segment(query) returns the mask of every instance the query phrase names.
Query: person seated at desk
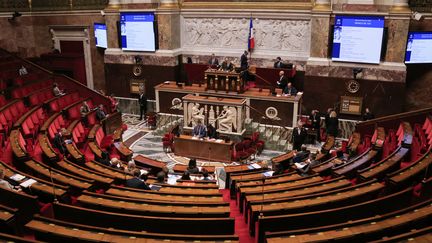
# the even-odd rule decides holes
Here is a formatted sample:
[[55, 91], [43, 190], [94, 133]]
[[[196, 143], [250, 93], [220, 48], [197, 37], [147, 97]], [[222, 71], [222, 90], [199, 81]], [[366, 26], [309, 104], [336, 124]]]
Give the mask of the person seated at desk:
[[234, 68], [234, 67], [231, 61], [229, 61], [227, 57], [225, 57], [220, 67], [220, 70], [229, 72], [233, 70]]
[[159, 184], [165, 184], [165, 181], [166, 175], [164, 171], [161, 171], [157, 173], [156, 178], [156, 182]]
[[55, 135], [53, 141], [53, 146], [58, 149], [61, 154], [65, 154], [67, 152], [64, 139], [62, 135], [66, 133], [66, 129], [64, 128], [63, 128], [56, 134]]
[[300, 151], [296, 153], [294, 153], [293, 162], [294, 163], [302, 162], [304, 160], [309, 156], [310, 152], [305, 145], [302, 145]]
[[363, 121], [365, 121], [370, 120], [375, 118], [373, 113], [372, 113], [368, 107], [367, 109], [366, 107], [365, 112], [363, 115]]
[[283, 90], [285, 90], [286, 87], [288, 83], [288, 79], [285, 75], [284, 71], [280, 71], [279, 74], [279, 80], [277, 82], [278, 87]]
[[124, 169], [124, 172], [129, 174], [133, 174], [133, 172], [136, 168], [136, 165], [134, 161], [132, 160], [130, 161], [129, 161], [127, 165]]
[[117, 169], [121, 167], [121, 162], [118, 158], [114, 157], [110, 160], [110, 167], [115, 168]]
[[142, 180], [140, 178], [141, 173], [139, 169], [135, 169], [134, 171], [133, 169], [133, 175], [134, 177], [130, 179], [126, 180], [126, 186], [128, 187], [135, 188], [139, 189], [150, 190], [150, 187]]
[[206, 127], [202, 124], [202, 120], [200, 119], [198, 119], [197, 122], [197, 124], [194, 128], [192, 132], [192, 136], [202, 138], [206, 136]]
[[201, 180], [207, 180], [205, 181], [212, 180], [212, 178], [210, 178], [209, 173], [207, 170], [208, 169], [203, 168], [202, 171], [203, 179]]
[[317, 159], [316, 161], [316, 154], [309, 154], [309, 158], [303, 162], [295, 163], [296, 169], [298, 173], [302, 176], [308, 176], [311, 168], [319, 164], [320, 163]]
[[286, 96], [293, 96], [297, 95], [297, 91], [295, 87], [294, 86], [293, 87], [291, 82], [288, 82], [286, 87], [284, 88], [283, 93]]
[[185, 171], [180, 179], [181, 180], [191, 180], [190, 173], [187, 171]]
[[96, 116], [99, 121], [101, 121], [107, 117], [106, 113], [105, 113], [103, 104], [100, 104], [98, 107], [97, 111], [96, 109]]
[[216, 59], [214, 52], [211, 56], [211, 57], [208, 63], [210, 66], [217, 66], [215, 67], [219, 66], [219, 62], [217, 58]]
[[198, 174], [199, 172], [199, 168], [197, 166], [196, 159], [190, 159], [189, 163], [188, 164], [187, 172], [189, 172], [191, 174]]
[[274, 68], [282, 68], [284, 67], [284, 63], [282, 61], [281, 57], [277, 57], [275, 62], [274, 64]]
[[217, 139], [218, 137], [217, 131], [216, 128], [213, 127], [212, 124], [209, 123], [207, 126], [207, 135], [209, 139]]
[[0, 188], [8, 189], [11, 190], [15, 190], [13, 185], [11, 185], [8, 181], [4, 179], [4, 174], [5, 174], [3, 170], [1, 168], [0, 171]]
[[56, 97], [61, 96], [65, 94], [64, 92], [60, 90], [57, 83], [53, 83], [53, 95]]

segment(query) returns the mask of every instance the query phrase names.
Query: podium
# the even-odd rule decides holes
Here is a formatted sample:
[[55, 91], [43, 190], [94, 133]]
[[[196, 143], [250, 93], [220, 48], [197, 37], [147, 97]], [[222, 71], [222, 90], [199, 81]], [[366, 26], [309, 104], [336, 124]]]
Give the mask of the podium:
[[245, 92], [244, 91], [245, 82], [240, 78], [240, 73], [223, 71], [218, 70], [209, 68], [204, 73], [204, 80], [206, 87], [207, 92], [223, 92], [236, 94]]

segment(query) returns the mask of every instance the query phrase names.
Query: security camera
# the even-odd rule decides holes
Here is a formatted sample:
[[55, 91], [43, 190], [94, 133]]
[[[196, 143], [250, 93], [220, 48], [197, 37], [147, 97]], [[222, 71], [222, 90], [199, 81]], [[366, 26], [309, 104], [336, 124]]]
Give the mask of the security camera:
[[421, 13], [417, 12], [413, 12], [412, 14], [412, 18], [418, 21], [422, 20], [423, 16]]
[[102, 16], [105, 16], [105, 14], [104, 10], [101, 10], [100, 12]]

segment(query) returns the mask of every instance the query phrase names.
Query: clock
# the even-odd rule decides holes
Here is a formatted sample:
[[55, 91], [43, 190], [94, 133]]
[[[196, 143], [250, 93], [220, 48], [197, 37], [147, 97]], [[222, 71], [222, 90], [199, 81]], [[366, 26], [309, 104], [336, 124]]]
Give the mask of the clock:
[[351, 80], [347, 82], [346, 87], [348, 92], [353, 93], [353, 94], [358, 92], [360, 88], [360, 85], [358, 81], [354, 80]]
[[139, 76], [142, 74], [142, 67], [138, 65], [135, 65], [133, 68], [133, 72], [134, 76], [138, 77]]

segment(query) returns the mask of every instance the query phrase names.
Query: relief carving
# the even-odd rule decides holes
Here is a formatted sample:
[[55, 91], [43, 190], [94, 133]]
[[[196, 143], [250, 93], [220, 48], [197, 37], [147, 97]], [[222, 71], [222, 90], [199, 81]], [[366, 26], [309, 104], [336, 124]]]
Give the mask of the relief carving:
[[[186, 47], [231, 48], [245, 48], [247, 44], [247, 40], [249, 31], [249, 18], [240, 19], [193, 18], [184, 18], [184, 24], [185, 30], [183, 40], [183, 46]], [[310, 20], [289, 20], [253, 19], [256, 46], [254, 47], [259, 50], [281, 51], [279, 50], [301, 53], [308, 53], [310, 44]]]

